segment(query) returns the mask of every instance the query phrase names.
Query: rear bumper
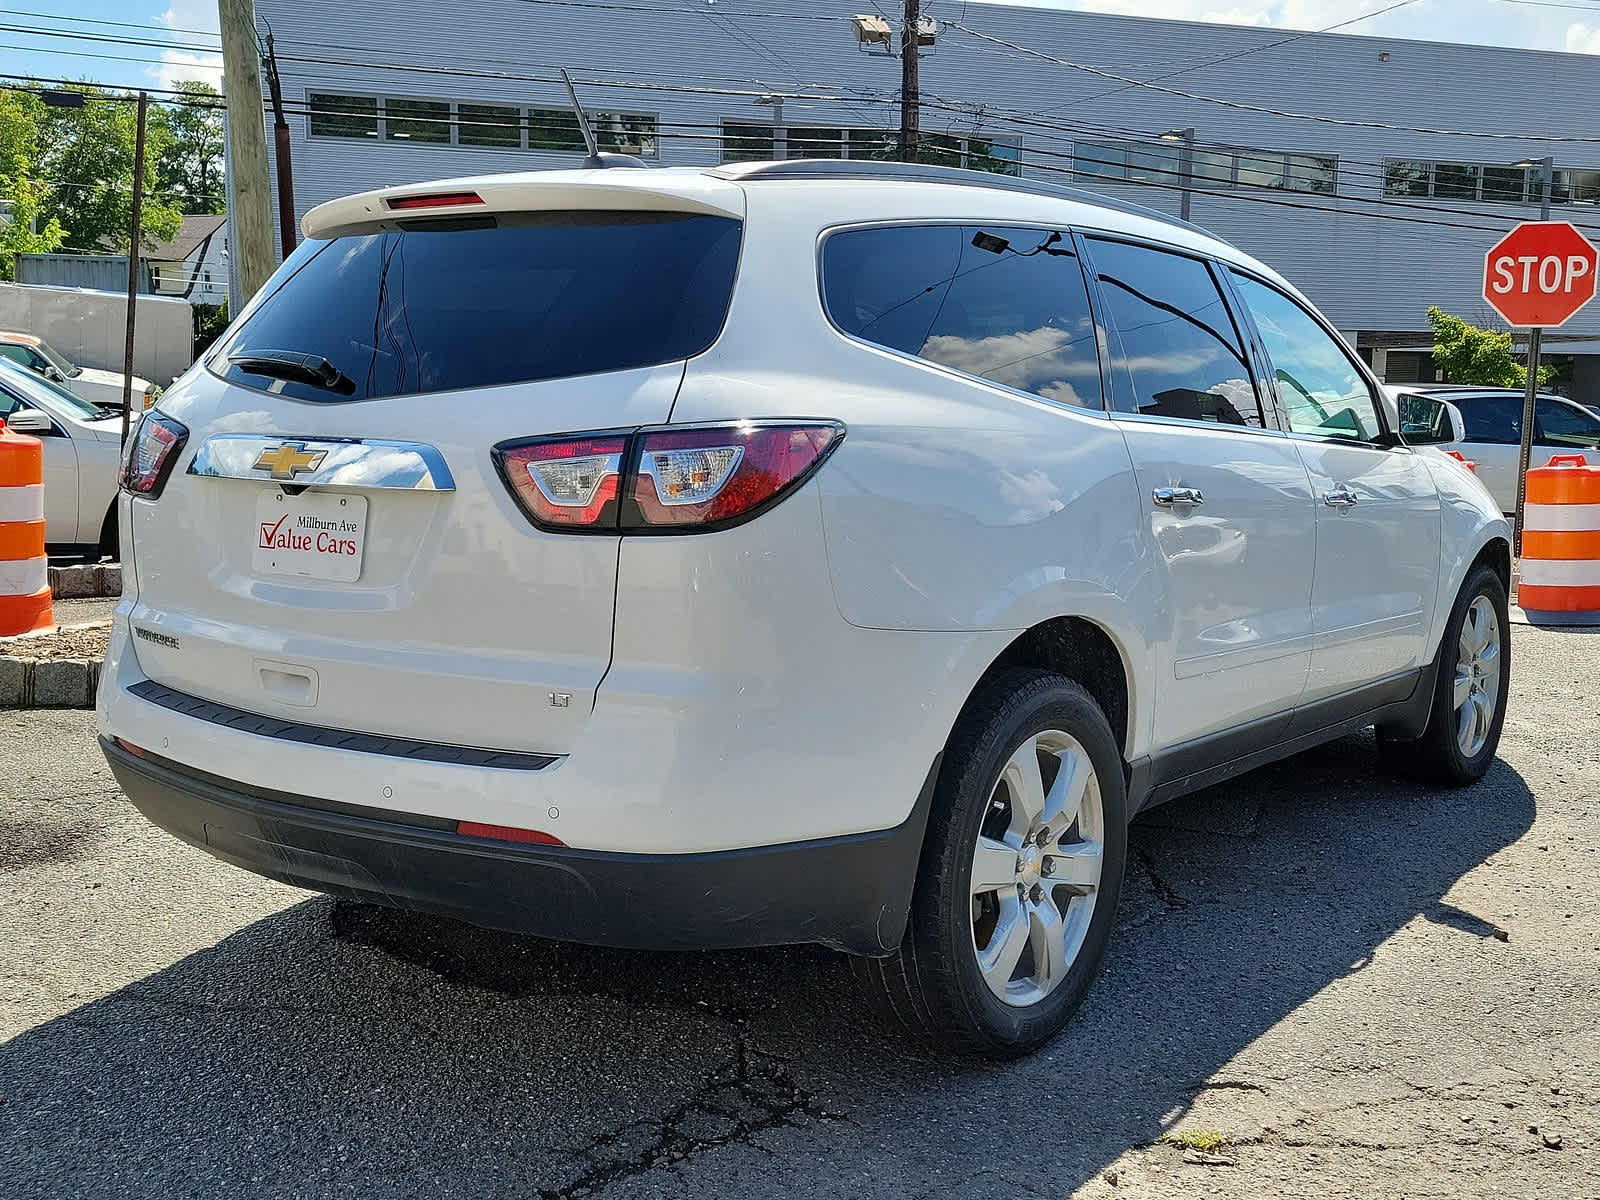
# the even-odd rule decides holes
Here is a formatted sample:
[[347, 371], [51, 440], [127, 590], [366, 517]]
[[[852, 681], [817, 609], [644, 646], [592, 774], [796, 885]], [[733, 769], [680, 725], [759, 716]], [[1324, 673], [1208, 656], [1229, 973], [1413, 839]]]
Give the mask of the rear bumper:
[[104, 737], [100, 743], [119, 785], [146, 817], [173, 835], [221, 859], [282, 882], [345, 897], [443, 915], [492, 928], [590, 944], [645, 949], [702, 949], [814, 942], [857, 954], [887, 954], [902, 938], [937, 766], [936, 758], [909, 818], [894, 829], [776, 846], [691, 854], [627, 854], [497, 842], [418, 824], [399, 814], [354, 815], [324, 801], [271, 793], [204, 774], [152, 756], [135, 756]]

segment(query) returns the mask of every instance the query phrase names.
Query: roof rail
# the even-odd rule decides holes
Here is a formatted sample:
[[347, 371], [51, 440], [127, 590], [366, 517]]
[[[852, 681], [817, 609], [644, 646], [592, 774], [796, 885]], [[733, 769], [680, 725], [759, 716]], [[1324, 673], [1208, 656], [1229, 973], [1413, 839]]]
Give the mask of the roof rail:
[[986, 188], [1059, 198], [1154, 220], [1214, 237], [1205, 229], [1152, 208], [1103, 195], [1087, 189], [963, 168], [873, 160], [802, 159], [725, 165], [705, 170], [704, 174], [736, 182], [807, 179], [823, 180], [876, 179]]

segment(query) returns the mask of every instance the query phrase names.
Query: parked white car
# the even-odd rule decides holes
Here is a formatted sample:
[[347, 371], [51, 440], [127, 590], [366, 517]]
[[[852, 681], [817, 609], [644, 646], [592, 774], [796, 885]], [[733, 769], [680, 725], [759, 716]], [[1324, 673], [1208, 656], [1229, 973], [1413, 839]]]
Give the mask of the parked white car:
[[9, 361], [0, 360], [0, 417], [12, 431], [41, 438], [43, 449], [45, 537], [52, 549], [114, 555], [118, 547], [117, 504], [122, 425], [120, 410], [95, 405]]
[[303, 886], [550, 937], [626, 947], [691, 948], [815, 941], [853, 953], [877, 1007], [925, 1039], [987, 1055], [1020, 1054], [1050, 1038], [1084, 996], [1112, 931], [1134, 812], [1373, 724], [1391, 762], [1453, 785], [1478, 780], [1495, 756], [1508, 690], [1509, 528], [1480, 484], [1453, 459], [1412, 451], [1383, 412], [1378, 384], [1304, 297], [1268, 267], [1198, 230], [1079, 191], [941, 168], [816, 160], [713, 168], [530, 173], [389, 188], [317, 206], [299, 247], [214, 350], [144, 418], [126, 470], [124, 589], [99, 690], [101, 743], [123, 790], [155, 823], [224, 860]]
[[[1399, 407], [1403, 423], [1420, 399], [1451, 404], [1461, 414], [1465, 438], [1440, 443], [1438, 449], [1457, 452], [1475, 463], [1477, 472], [1504, 514], [1514, 512], [1525, 394], [1523, 390], [1459, 385], [1385, 385]], [[1557, 395], [1541, 393], [1536, 398], [1534, 437], [1530, 465], [1543, 466], [1555, 455], [1584, 454], [1592, 462], [1600, 465], [1600, 413], [1585, 405]], [[1417, 421], [1427, 422], [1425, 404]]]
[[[123, 373], [76, 365], [41, 338], [31, 334], [0, 331], [0, 357], [17, 363], [52, 382], [58, 383], [91, 404], [122, 409], [125, 377]], [[134, 376], [132, 380], [131, 399], [136, 411], [153, 405], [161, 390], [147, 380]]]

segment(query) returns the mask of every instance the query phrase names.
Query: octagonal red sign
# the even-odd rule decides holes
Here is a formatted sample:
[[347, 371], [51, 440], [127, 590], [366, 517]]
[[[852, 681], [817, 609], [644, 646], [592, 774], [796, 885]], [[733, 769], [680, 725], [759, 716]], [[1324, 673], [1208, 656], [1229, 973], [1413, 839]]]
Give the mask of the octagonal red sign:
[[1527, 222], [1516, 227], [1486, 254], [1483, 288], [1484, 299], [1513, 327], [1553, 327], [1562, 325], [1596, 295], [1597, 251], [1572, 224], [1564, 222]]

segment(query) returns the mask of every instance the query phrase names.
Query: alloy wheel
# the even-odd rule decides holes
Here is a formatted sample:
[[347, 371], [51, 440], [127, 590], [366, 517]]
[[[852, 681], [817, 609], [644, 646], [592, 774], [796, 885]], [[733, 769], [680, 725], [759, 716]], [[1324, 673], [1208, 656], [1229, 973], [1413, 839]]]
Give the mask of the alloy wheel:
[[1452, 699], [1456, 720], [1458, 746], [1463, 756], [1470, 759], [1480, 753], [1488, 739], [1497, 709], [1501, 679], [1501, 632], [1499, 619], [1489, 598], [1480, 594], [1473, 600], [1464, 617], [1458, 642], [1458, 658], [1455, 670]]
[[970, 880], [973, 946], [979, 969], [990, 990], [1006, 1004], [1024, 1008], [1046, 998], [1066, 977], [1084, 943], [1100, 888], [1104, 853], [1104, 813], [1097, 776], [1085, 748], [1065, 731], [1047, 730], [1030, 736], [1008, 757], [992, 789], [973, 852]]

